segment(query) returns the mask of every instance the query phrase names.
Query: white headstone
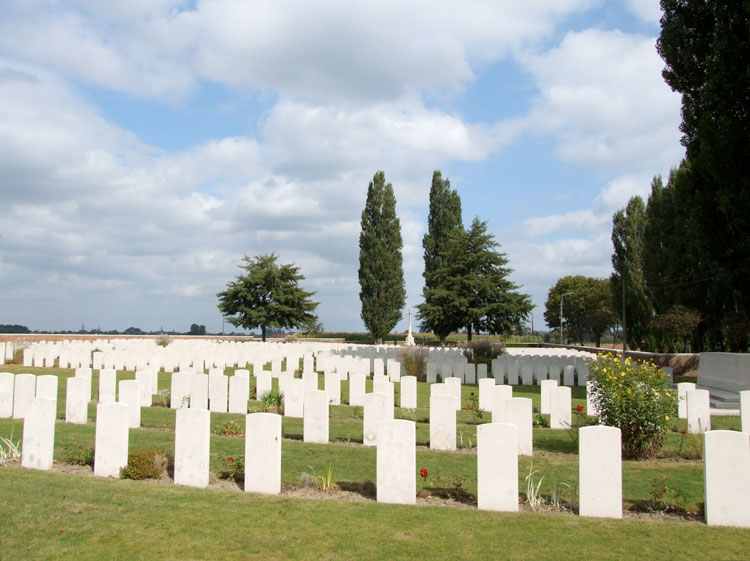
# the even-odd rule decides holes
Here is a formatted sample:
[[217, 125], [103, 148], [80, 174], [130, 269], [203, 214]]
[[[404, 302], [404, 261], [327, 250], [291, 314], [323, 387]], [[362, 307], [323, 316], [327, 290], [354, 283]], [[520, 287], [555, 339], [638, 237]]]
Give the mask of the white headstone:
[[256, 378], [256, 397], [259, 401], [262, 398], [263, 394], [272, 391], [272, 379], [271, 372], [266, 370], [262, 370], [257, 373]]
[[622, 518], [622, 485], [621, 434], [619, 428], [607, 426], [587, 426], [579, 429], [579, 514], [583, 516], [613, 518]]
[[531, 456], [533, 453], [533, 441], [532, 400], [528, 398], [512, 398], [505, 401], [505, 412], [506, 422], [517, 426], [518, 442], [518, 451], [519, 455]]
[[340, 405], [340, 398], [341, 376], [336, 372], [329, 372], [324, 373], [324, 388], [329, 397], [329, 403], [333, 405]]
[[[437, 450], [456, 450], [456, 412], [455, 397], [447, 395], [432, 395], [430, 398], [430, 449]], [[434, 384], [433, 388], [440, 384]]]
[[329, 439], [329, 405], [327, 392], [318, 390], [304, 392], [304, 399], [303, 441], [311, 443], [328, 443]]
[[302, 379], [296, 378], [291, 378], [283, 382], [280, 382], [280, 390], [284, 396], [284, 416], [294, 418], [303, 418], [304, 412], [304, 384]]
[[541, 402], [541, 414], [550, 414], [550, 399], [552, 388], [558, 386], [558, 383], [554, 380], [542, 380], [540, 384]]
[[750, 390], [747, 390], [739, 392], [740, 398], [741, 427], [742, 432], [750, 434]]
[[465, 383], [470, 384], [476, 384], [476, 378], [477, 380], [476, 371], [476, 364], [469, 363], [465, 365], [464, 376]]
[[189, 407], [192, 375], [187, 373], [180, 372], [176, 372], [171, 375], [170, 390], [170, 408], [175, 409], [185, 408]]
[[0, 372], [0, 418], [9, 418], [13, 416], [14, 385], [15, 377], [13, 373], [5, 372]]
[[389, 396], [389, 401], [393, 407], [395, 404], [394, 396], [395, 394], [394, 385], [387, 377], [384, 376], [380, 377], [374, 377], [373, 382], [373, 393], [381, 393], [385, 394]]
[[256, 413], [247, 415], [246, 420], [245, 455], [245, 471], [244, 488], [245, 492], [250, 492], [270, 494], [279, 494], [281, 490], [281, 416], [269, 413]]
[[704, 473], [705, 517], [707, 525], [750, 527], [750, 436], [743, 432], [719, 430], [706, 432], [704, 436]]
[[400, 370], [401, 364], [396, 360], [388, 360], [387, 365], [388, 376], [389, 380], [393, 383], [400, 381], [401, 374]]
[[683, 419], [687, 419], [687, 412], [686, 395], [688, 391], [696, 390], [696, 383], [682, 382], [677, 384], [678, 398], [678, 418]]
[[382, 421], [394, 419], [393, 405], [390, 401], [390, 395], [379, 393], [367, 393], [365, 397], [363, 424], [363, 444], [366, 446], [377, 446], [377, 426]]
[[563, 372], [563, 384], [567, 386], [572, 386], [576, 385], [575, 382], [575, 366], [570, 364], [565, 365]]
[[128, 408], [127, 404], [108, 401], [97, 404], [95, 442], [94, 475], [104, 477], [112, 477], [119, 478], [120, 470], [127, 465], [128, 459], [129, 430], [128, 413]]
[[451, 389], [453, 397], [456, 399], [456, 409], [457, 411], [461, 409], [461, 388], [462, 384], [460, 378], [453, 376], [455, 377], [449, 377], [443, 380], [446, 386]]
[[550, 429], [569, 429], [572, 425], [572, 409], [571, 388], [568, 386], [554, 386], [550, 393]]
[[364, 406], [365, 386], [365, 374], [355, 372], [350, 375], [349, 384], [349, 405], [354, 406]]
[[313, 391], [318, 391], [318, 374], [313, 371], [307, 371], [302, 374], [303, 385], [304, 387], [304, 392]]
[[24, 373], [15, 375], [13, 409], [13, 417], [17, 419], [24, 418], [32, 400], [36, 394], [36, 375]]
[[102, 369], [99, 373], [99, 379], [98, 400], [100, 403], [107, 402], [116, 402], [116, 392], [117, 388], [116, 371], [113, 369]]
[[36, 397], [42, 397], [57, 400], [58, 388], [58, 377], [53, 375], [41, 375], [36, 377]]
[[[197, 409], [181, 408], [176, 411], [175, 429], [174, 484], [203, 488], [207, 487], [209, 482], [210, 438], [210, 412], [204, 409]], [[215, 378], [225, 377], [222, 375], [209, 376]]]
[[512, 359], [507, 365], [507, 385], [519, 385], [519, 375], [520, 365], [518, 359]]
[[586, 409], [587, 415], [592, 416], [599, 416], [599, 411], [593, 398], [594, 394], [591, 388], [593, 387], [593, 382], [587, 380], [586, 385]]
[[509, 385], [497, 385], [492, 389], [491, 398], [491, 415], [492, 423], [506, 423], [506, 401], [512, 398], [513, 387]]
[[521, 368], [521, 384], [528, 386], [534, 385], [534, 373], [533, 364], [529, 358], [527, 358], [522, 361]]
[[492, 407], [492, 397], [495, 386], [495, 380], [490, 378], [483, 378], [479, 380], [478, 387], [479, 397], [478, 401], [479, 409], [483, 411], [491, 411]]
[[141, 382], [137, 380], [121, 380], [119, 383], [119, 389], [118, 394], [120, 403], [125, 403], [128, 407], [128, 420], [130, 428], [139, 428], [141, 415]]
[[221, 374], [217, 374], [208, 376], [209, 406], [211, 412], [217, 412], [226, 413], [228, 410], [228, 376]]
[[135, 372], [135, 379], [141, 383], [140, 388], [141, 393], [140, 396], [140, 405], [143, 407], [150, 407], [152, 403], [152, 394], [151, 390], [152, 378], [152, 372], [149, 370], [140, 370]]
[[518, 511], [518, 438], [516, 425], [503, 423], [490, 423], [477, 426], [477, 481], [478, 509], [483, 510], [488, 510], [514, 512]]
[[417, 409], [417, 380], [415, 376], [402, 376], [400, 382], [400, 408]]
[[208, 375], [201, 373], [196, 373], [191, 375], [190, 400], [190, 408], [199, 409], [208, 409]]
[[88, 420], [88, 405], [90, 394], [90, 379], [80, 378], [75, 376], [67, 378], [66, 387], [66, 414], [65, 418], [66, 422], [76, 424], [86, 424]]
[[23, 467], [41, 470], [48, 470], [52, 467], [53, 459], [56, 411], [56, 399], [41, 397], [35, 397], [31, 401], [24, 420], [21, 465]]
[[378, 423], [377, 430], [378, 437], [376, 457], [377, 477], [377, 501], [382, 503], [401, 504], [416, 504], [416, 430], [414, 422], [405, 420], [386, 420]]
[[708, 390], [697, 389], [686, 392], [687, 418], [687, 430], [691, 433], [698, 433], [711, 430], [710, 407], [710, 398]]
[[[228, 409], [228, 413], [247, 414], [249, 395], [249, 375], [238, 375], [236, 370], [234, 376], [230, 377], [228, 381], [229, 386]], [[246, 369], [244, 372], [248, 372]]]

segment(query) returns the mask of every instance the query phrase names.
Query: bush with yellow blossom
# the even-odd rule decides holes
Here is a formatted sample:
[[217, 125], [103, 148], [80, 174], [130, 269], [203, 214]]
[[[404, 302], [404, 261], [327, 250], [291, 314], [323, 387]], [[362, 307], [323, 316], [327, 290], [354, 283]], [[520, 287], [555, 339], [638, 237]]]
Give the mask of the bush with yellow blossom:
[[670, 420], [676, 416], [677, 404], [677, 394], [672, 388], [668, 376], [652, 363], [632, 360], [628, 357], [623, 362], [620, 357], [608, 352], [590, 363], [588, 379], [591, 383], [592, 398], [599, 410], [601, 423], [608, 426], [615, 426], [621, 429], [623, 457], [630, 459], [644, 459], [654, 457], [661, 448]]

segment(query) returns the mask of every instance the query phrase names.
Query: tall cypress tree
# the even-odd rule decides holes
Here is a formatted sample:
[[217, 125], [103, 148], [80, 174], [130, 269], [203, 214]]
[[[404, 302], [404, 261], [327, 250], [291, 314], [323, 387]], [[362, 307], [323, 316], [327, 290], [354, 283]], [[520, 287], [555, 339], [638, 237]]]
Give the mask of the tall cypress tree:
[[424, 303], [418, 306], [418, 315], [423, 329], [435, 333], [444, 345], [446, 337], [455, 329], [456, 322], [449, 306], [456, 296], [449, 290], [445, 276], [438, 273], [444, 268], [444, 256], [450, 234], [463, 229], [460, 198], [456, 191], [451, 189], [450, 180], [442, 178], [441, 172], [436, 170], [433, 175], [429, 198], [428, 230], [423, 239], [425, 270], [423, 274], [425, 281], [423, 294]]
[[384, 171], [377, 171], [368, 187], [367, 199], [361, 218], [359, 281], [362, 307], [361, 316], [367, 329], [374, 335], [377, 343], [382, 343], [383, 336], [390, 332], [401, 318], [406, 296], [403, 271], [402, 240], [399, 220], [396, 214], [396, 202], [392, 185], [385, 182]]

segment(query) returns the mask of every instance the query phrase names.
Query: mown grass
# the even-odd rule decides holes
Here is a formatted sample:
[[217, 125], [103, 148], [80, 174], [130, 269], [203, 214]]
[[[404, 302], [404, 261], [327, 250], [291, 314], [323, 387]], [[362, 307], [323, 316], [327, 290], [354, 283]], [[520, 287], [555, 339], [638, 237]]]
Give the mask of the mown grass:
[[[567, 559], [589, 554], [598, 559], [623, 559], [641, 550], [654, 559], [667, 559], [691, 538], [722, 544], [715, 559], [740, 559], [738, 543], [750, 544], [748, 531], [706, 528], [697, 523], [637, 521], [607, 522], [562, 515], [501, 515], [470, 510], [419, 507], [403, 508], [367, 503], [354, 505], [333, 501], [307, 501], [289, 498], [269, 498], [228, 491], [184, 489], [162, 484], [138, 483], [2, 468], [0, 472], [0, 496], [5, 520], [0, 559], [24, 558], [25, 544], [40, 543], [38, 559], [74, 558], [76, 543], [95, 544], [76, 558], [108, 558], [109, 548], [121, 548], [128, 531], [137, 535], [140, 549], [129, 550], [123, 559], [157, 558], [218, 559], [271, 558], [266, 538], [247, 541], [248, 526], [270, 532], [285, 546], [275, 552], [283, 558], [393, 558], [450, 557], [526, 559]], [[374, 449], [359, 445], [362, 439], [361, 407], [331, 406], [331, 445], [315, 445], [302, 442], [302, 419], [283, 418], [282, 482], [295, 485], [303, 473], [322, 474], [331, 464], [337, 485], [357, 492], [366, 481], [376, 481]], [[623, 501], [626, 509], [646, 510], [656, 483], [666, 476], [671, 500], [681, 497], [679, 506], [691, 512], [699, 512], [703, 498], [703, 462], [677, 459], [685, 421], [678, 421], [667, 435], [660, 459], [642, 462], [623, 462]], [[417, 469], [428, 469], [428, 478], [417, 477], [417, 491], [448, 494], [456, 483], [470, 497], [476, 494], [476, 425], [471, 411], [459, 411], [457, 428], [467, 447], [454, 453], [429, 451], [428, 386], [419, 382], [417, 410], [396, 410], [396, 415], [417, 421]], [[536, 482], [544, 476], [541, 490], [549, 498], [556, 489], [563, 489], [563, 499], [575, 509], [578, 472], [577, 446], [568, 431], [534, 428], [534, 458], [519, 458], [519, 492], [523, 501], [526, 475], [533, 470]], [[157, 448], [173, 454], [175, 411], [165, 408], [142, 408], [143, 428], [130, 431], [130, 448]], [[60, 460], [68, 446], [94, 447], [95, 404], [90, 403], [90, 423], [76, 426], [59, 421], [56, 425], [55, 458]], [[211, 434], [211, 471], [216, 474], [228, 468], [227, 458], [244, 455], [244, 438]], [[12, 367], [16, 372], [55, 373], [61, 377], [58, 387], [58, 411], [64, 416], [65, 379], [74, 371]], [[0, 435], [21, 439], [23, 421], [0, 418]], [[245, 415], [211, 413], [212, 427], [231, 419], [244, 428]], [[712, 417], [714, 428], [739, 429], [738, 417]], [[530, 397], [539, 408], [539, 387], [516, 387], [513, 395]], [[584, 388], [573, 388], [574, 406], [585, 402]], [[560, 540], [560, 548], [530, 547], [532, 543]], [[159, 388], [169, 388], [169, 375], [160, 374]], [[355, 528], [367, 538], [340, 535]], [[462, 396], [466, 399], [478, 388], [465, 385]], [[133, 372], [118, 373], [118, 380], [132, 378]], [[112, 496], [127, 497], [113, 503], [106, 499]], [[66, 531], [53, 530], [61, 520]], [[98, 375], [94, 373], [93, 387], [98, 388]], [[508, 527], [516, 529], [517, 534], [505, 534]], [[185, 541], [194, 545], [186, 555]], [[415, 537], [414, 524], [423, 529]], [[489, 413], [478, 422], [490, 422]], [[230, 541], [217, 536], [235, 535]], [[201, 513], [208, 522], [200, 526]], [[624, 543], [640, 539], [642, 544]]]

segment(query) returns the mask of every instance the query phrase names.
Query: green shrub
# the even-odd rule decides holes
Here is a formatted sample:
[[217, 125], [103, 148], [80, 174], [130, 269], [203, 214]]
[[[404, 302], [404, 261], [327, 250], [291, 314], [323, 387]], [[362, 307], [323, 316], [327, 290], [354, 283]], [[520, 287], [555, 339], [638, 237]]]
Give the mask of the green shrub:
[[169, 389], [163, 389], [153, 395], [152, 400], [152, 406], [157, 407], [164, 407], [169, 408], [171, 404], [171, 394]]
[[94, 448], [89, 448], [76, 444], [70, 444], [64, 449], [62, 459], [63, 463], [74, 465], [86, 465], [93, 466], [94, 460]]
[[168, 458], [165, 452], [149, 449], [140, 449], [129, 452], [127, 465], [121, 469], [120, 476], [126, 479], [142, 480], [147, 479], [159, 479], [166, 474], [168, 463]]
[[661, 448], [670, 419], [676, 415], [677, 396], [675, 391], [671, 389], [669, 378], [654, 364], [627, 359], [623, 360], [608, 352], [590, 363], [589, 381], [593, 382], [591, 388], [592, 398], [599, 409], [601, 424], [618, 427], [621, 431], [623, 457], [630, 459], [642, 459], [654, 457]]
[[223, 436], [244, 436], [244, 430], [242, 426], [238, 423], [233, 420], [228, 420], [221, 423], [214, 427], [213, 432], [218, 435]]
[[244, 464], [244, 455], [233, 457], [227, 457], [224, 461], [224, 466], [219, 472], [218, 476], [222, 479], [231, 479], [239, 484], [244, 482], [245, 469]]
[[406, 375], [417, 377], [417, 381], [422, 381], [423, 379], [425, 366], [425, 361], [428, 354], [428, 350], [421, 347], [407, 347], [397, 351], [402, 360], [402, 364]]
[[489, 364], [504, 352], [505, 346], [501, 343], [494, 342], [488, 339], [476, 339], [467, 343], [464, 349], [463, 353], [471, 362]]
[[279, 415], [283, 415], [284, 411], [284, 393], [273, 389], [272, 391], [267, 391], [262, 394], [260, 398], [261, 406], [261, 411], [279, 414]]

